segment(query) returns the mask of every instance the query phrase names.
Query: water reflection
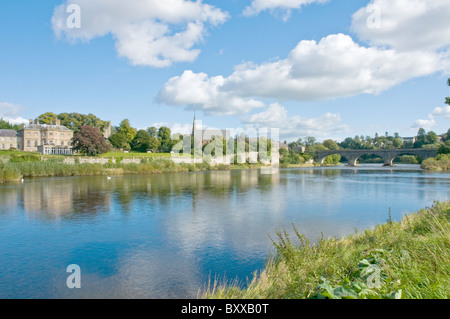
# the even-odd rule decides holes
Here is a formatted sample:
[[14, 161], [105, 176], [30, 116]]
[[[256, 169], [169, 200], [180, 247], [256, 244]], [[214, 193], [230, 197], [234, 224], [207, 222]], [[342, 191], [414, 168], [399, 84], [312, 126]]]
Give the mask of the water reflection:
[[[394, 219], [399, 219], [404, 214], [431, 204], [433, 200], [449, 199], [450, 174], [430, 174], [409, 166], [382, 169], [378, 167], [365, 166], [356, 168], [323, 168], [283, 169], [276, 175], [260, 174], [260, 170], [222, 171], [151, 175], [117, 176], [109, 180], [104, 177], [44, 178], [26, 180], [23, 184], [0, 184], [0, 297], [87, 298], [153, 298], [194, 297], [209, 277], [222, 276], [244, 280], [256, 270], [262, 268], [271, 248], [270, 235], [295, 223], [298, 229], [308, 237], [315, 239], [321, 235], [340, 237], [385, 221], [391, 208]], [[73, 263], [79, 264], [83, 272], [83, 289], [71, 292], [65, 285], [65, 267]], [[27, 282], [45, 282], [45, 287], [30, 288]]]

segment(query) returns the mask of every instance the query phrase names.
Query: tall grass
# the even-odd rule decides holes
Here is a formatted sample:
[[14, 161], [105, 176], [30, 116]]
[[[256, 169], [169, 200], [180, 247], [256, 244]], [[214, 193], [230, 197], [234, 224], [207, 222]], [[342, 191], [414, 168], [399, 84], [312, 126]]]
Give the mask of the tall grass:
[[[269, 262], [261, 274], [255, 276], [245, 289], [235, 283], [223, 284], [213, 283], [201, 294], [201, 298], [240, 299], [254, 298], [259, 299], [278, 299], [293, 298], [297, 299], [320, 298], [395, 298], [418, 299], [449, 299], [450, 292], [450, 202], [446, 201], [404, 217], [401, 222], [388, 221], [374, 229], [340, 239], [321, 239], [314, 244], [298, 232], [294, 225], [294, 235], [290, 235], [287, 231], [279, 232], [277, 240], [273, 240], [278, 256]], [[376, 286], [370, 281], [374, 278], [378, 280]], [[376, 272], [378, 277], [373, 277]]]
[[444, 170], [450, 170], [450, 154], [441, 154], [443, 155], [439, 155], [435, 158], [431, 158], [427, 159], [422, 162], [421, 166], [423, 169], [432, 170], [439, 170], [437, 171]]
[[42, 161], [35, 158], [29, 161], [25, 161], [21, 158], [10, 161], [5, 164], [0, 164], [0, 182], [17, 181], [24, 177], [53, 177], [76, 176], [109, 175], [134, 174], [167, 173], [214, 170], [232, 169], [236, 167], [229, 165], [224, 165], [210, 166], [207, 162], [196, 164], [188, 164], [182, 163], [178, 164], [167, 158], [143, 158], [140, 163], [124, 164], [120, 161], [113, 163], [101, 164], [83, 163], [75, 162], [75, 164], [69, 164], [63, 163], [63, 159], [57, 158], [53, 158]]

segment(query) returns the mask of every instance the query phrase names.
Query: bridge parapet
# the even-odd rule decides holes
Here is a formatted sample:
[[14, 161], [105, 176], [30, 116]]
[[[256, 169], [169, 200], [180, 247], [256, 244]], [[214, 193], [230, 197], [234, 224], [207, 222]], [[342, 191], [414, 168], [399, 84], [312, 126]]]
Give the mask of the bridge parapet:
[[325, 150], [317, 152], [316, 161], [323, 164], [324, 159], [328, 156], [336, 154], [340, 155], [346, 158], [349, 166], [356, 166], [358, 160], [361, 156], [366, 155], [376, 155], [381, 157], [384, 161], [384, 166], [393, 166], [393, 161], [395, 157], [405, 155], [412, 155], [422, 157], [420, 158], [425, 159], [437, 156], [437, 149], [357, 149], [359, 150], [351, 149], [343, 149], [339, 150]]

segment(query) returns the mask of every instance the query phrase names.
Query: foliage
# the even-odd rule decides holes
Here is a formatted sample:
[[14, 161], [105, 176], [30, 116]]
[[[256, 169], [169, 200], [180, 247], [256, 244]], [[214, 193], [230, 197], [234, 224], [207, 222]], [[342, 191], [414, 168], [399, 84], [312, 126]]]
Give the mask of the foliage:
[[450, 139], [448, 140], [447, 140], [438, 147], [437, 154], [450, 154]]
[[448, 299], [450, 295], [448, 280], [450, 274], [450, 201], [435, 202], [433, 206], [405, 216], [399, 222], [391, 220], [374, 228], [340, 239], [323, 237], [313, 244], [293, 226], [295, 237], [291, 240], [291, 234], [286, 231], [277, 233], [278, 240], [273, 240], [277, 253], [276, 257], [267, 263], [265, 270], [255, 275], [252, 281], [244, 288], [240, 288], [235, 284], [225, 284], [210, 286], [203, 294], [202, 298], [237, 299], [278, 299], [293, 298], [297, 299], [322, 298], [391, 298], [414, 299]]
[[127, 142], [128, 143], [130, 144], [136, 135], [137, 134], [137, 130], [131, 126], [128, 119], [124, 119], [120, 124], [118, 129], [118, 133], [123, 135], [126, 136]]
[[40, 161], [40, 157], [38, 155], [32, 154], [11, 154], [9, 162], [11, 163], [30, 162], [35, 162]]
[[423, 161], [421, 165], [423, 169], [440, 171], [441, 170], [450, 170], [450, 154], [441, 154], [434, 158], [429, 158]]
[[60, 121], [62, 126], [64, 126], [72, 130], [76, 135], [83, 125], [88, 125], [92, 127], [97, 127], [101, 132], [105, 132], [106, 128], [111, 124], [107, 121], [104, 121], [92, 114], [87, 115], [78, 113], [60, 113], [57, 117]]
[[24, 126], [22, 125], [12, 124], [6, 121], [1, 118], [0, 119], [0, 129], [13, 130], [17, 131], [21, 129]]
[[150, 136], [148, 132], [145, 130], [139, 130], [134, 138], [131, 143], [131, 148], [133, 151], [142, 152], [146, 152], [150, 150], [152, 151], [156, 151], [159, 146], [159, 142], [157, 138], [155, 137]]
[[58, 115], [54, 113], [50, 112], [49, 112], [39, 115], [38, 120], [39, 118], [39, 123], [44, 124], [50, 125], [54, 124], [55, 120], [58, 119]]
[[106, 152], [111, 149], [111, 145], [107, 142], [105, 140], [103, 135], [97, 127], [92, 127], [88, 125], [83, 125], [78, 133], [74, 136], [73, 141], [73, 149], [85, 155], [91, 156], [95, 156]]
[[125, 150], [130, 150], [131, 148], [130, 143], [129, 145], [128, 139], [126, 135], [122, 133], [113, 133], [109, 138], [109, 140], [111, 144], [114, 148]]
[[172, 150], [173, 146], [173, 142], [171, 138], [171, 132], [170, 128], [164, 126], [159, 128], [158, 133], [158, 137], [160, 144], [159, 150], [164, 153], [170, 153]]

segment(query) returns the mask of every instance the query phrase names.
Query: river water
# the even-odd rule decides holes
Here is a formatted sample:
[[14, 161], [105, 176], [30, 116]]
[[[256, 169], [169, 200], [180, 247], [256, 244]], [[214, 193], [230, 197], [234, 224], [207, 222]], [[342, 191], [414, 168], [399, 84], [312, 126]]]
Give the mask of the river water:
[[[244, 285], [255, 271], [263, 269], [265, 262], [274, 251], [270, 237], [276, 238], [276, 232], [292, 228], [292, 222], [304, 234], [314, 241], [322, 236], [340, 237], [370, 228], [387, 220], [390, 210], [394, 221], [406, 214], [432, 204], [436, 200], [448, 200], [450, 196], [450, 173], [433, 173], [422, 171], [417, 165], [400, 165], [394, 168], [383, 168], [376, 164], [357, 167], [309, 168], [280, 169], [279, 174], [268, 175], [256, 170], [240, 170], [112, 177], [35, 178], [19, 183], [0, 184], [0, 298], [194, 298], [210, 279], [239, 279]], [[66, 268], [73, 264], [79, 265], [80, 273], [77, 279], [82, 288], [68, 289], [67, 278], [72, 275]]]

